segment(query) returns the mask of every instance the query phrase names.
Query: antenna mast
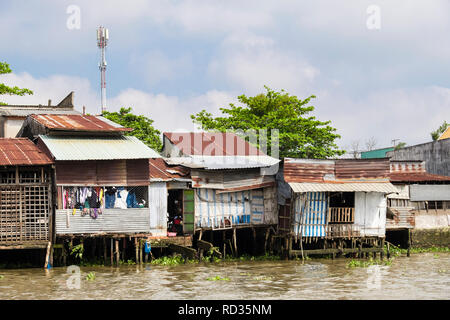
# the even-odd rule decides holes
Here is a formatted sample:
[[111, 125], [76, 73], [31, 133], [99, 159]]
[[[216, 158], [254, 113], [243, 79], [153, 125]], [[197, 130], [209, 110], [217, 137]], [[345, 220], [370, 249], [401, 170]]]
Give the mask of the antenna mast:
[[103, 114], [106, 110], [106, 84], [105, 75], [107, 63], [106, 64], [105, 53], [106, 47], [108, 43], [109, 37], [109, 33], [107, 29], [101, 26], [97, 30], [97, 44], [101, 51], [101, 59], [99, 64], [99, 68], [101, 75], [101, 113]]

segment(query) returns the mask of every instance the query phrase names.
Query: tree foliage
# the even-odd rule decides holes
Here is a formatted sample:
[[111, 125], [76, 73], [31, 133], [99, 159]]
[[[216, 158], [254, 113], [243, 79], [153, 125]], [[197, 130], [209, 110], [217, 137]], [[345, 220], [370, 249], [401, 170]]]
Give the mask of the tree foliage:
[[444, 133], [448, 126], [450, 126], [450, 124], [445, 121], [444, 121], [442, 125], [436, 130], [430, 133], [433, 141], [434, 141], [438, 140], [440, 136]]
[[404, 142], [399, 142], [396, 146], [395, 144], [394, 150], [396, 150], [394, 151], [399, 150], [403, 148], [406, 147], [407, 144]]
[[[23, 96], [27, 94], [30, 95], [34, 92], [30, 90], [25, 88], [20, 88], [16, 86], [12, 87], [6, 86], [5, 84], [1, 83], [0, 84], [0, 95], [14, 95]], [[3, 74], [8, 74], [12, 72], [9, 65], [5, 62], [0, 62], [0, 75]], [[5, 103], [0, 102], [0, 105], [5, 105]]]
[[246, 106], [242, 107], [230, 103], [228, 108], [220, 108], [224, 116], [214, 117], [204, 110], [190, 117], [205, 130], [216, 130], [221, 132], [243, 130], [241, 131], [255, 130], [259, 138], [259, 130], [266, 129], [268, 134], [267, 141], [267, 148], [269, 152], [271, 148], [270, 130], [279, 129], [279, 157], [316, 158], [326, 158], [343, 154], [344, 150], [339, 150], [334, 141], [341, 136], [335, 133], [336, 129], [330, 126], [330, 121], [323, 122], [308, 114], [314, 110], [314, 106], [307, 106], [315, 96], [313, 95], [303, 100], [290, 95], [283, 90], [277, 92], [265, 86], [266, 92], [250, 97], [243, 95], [238, 97], [239, 102]]
[[158, 152], [160, 152], [162, 148], [162, 143], [160, 139], [160, 131], [153, 127], [153, 123], [154, 121], [144, 116], [131, 113], [132, 109], [130, 108], [122, 108], [117, 112], [109, 112], [105, 111], [103, 114], [104, 117], [125, 127], [131, 128], [135, 129], [132, 131], [125, 134], [127, 135], [131, 135], [136, 137], [143, 142], [148, 146]]

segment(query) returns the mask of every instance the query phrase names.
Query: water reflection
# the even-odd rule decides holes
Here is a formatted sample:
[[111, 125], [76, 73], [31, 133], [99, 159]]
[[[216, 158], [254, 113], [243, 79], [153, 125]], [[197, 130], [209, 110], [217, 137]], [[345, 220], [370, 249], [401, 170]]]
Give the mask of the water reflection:
[[[67, 272], [67, 268], [39, 269], [0, 270], [0, 299], [450, 299], [450, 254], [439, 254], [438, 258], [432, 254], [415, 254], [411, 258], [399, 257], [389, 266], [366, 268], [348, 268], [346, 259], [296, 261], [234, 262], [211, 264], [189, 264], [171, 267], [159, 266], [81, 267], [79, 289], [70, 289], [67, 284], [68, 279], [76, 274]], [[86, 277], [89, 272], [95, 272], [95, 279], [88, 281]]]

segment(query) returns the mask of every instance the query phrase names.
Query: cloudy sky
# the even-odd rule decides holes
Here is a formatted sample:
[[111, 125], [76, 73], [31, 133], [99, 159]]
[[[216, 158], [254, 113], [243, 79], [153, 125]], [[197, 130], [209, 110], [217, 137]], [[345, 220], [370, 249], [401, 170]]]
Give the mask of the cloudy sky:
[[1, 0], [0, 5], [0, 60], [10, 63], [14, 73], [0, 78], [2, 82], [32, 89], [35, 95], [25, 97], [1, 97], [2, 101], [14, 104], [46, 104], [49, 98], [56, 103], [71, 91], [75, 91], [75, 105], [81, 111], [83, 104], [91, 114], [100, 112], [99, 50], [96, 46], [96, 28], [102, 24], [110, 30], [110, 41], [107, 51], [107, 86], [108, 110], [115, 111], [124, 105], [155, 120], [155, 127], [162, 131], [194, 130], [189, 115], [205, 109], [219, 116], [219, 108], [234, 102], [239, 94], [253, 95], [264, 91], [264, 84], [276, 90], [283, 89], [303, 99], [313, 94], [317, 97], [311, 103], [315, 108], [314, 115], [321, 120], [330, 120], [342, 138], [337, 143], [346, 149], [355, 140], [365, 141], [374, 136], [378, 147], [391, 146], [391, 139], [399, 139], [410, 145], [430, 141], [430, 132], [450, 117], [450, 1], [377, 1], [312, 1], [220, 0], [152, 1], [137, 0], [121, 1], [49, 1]]

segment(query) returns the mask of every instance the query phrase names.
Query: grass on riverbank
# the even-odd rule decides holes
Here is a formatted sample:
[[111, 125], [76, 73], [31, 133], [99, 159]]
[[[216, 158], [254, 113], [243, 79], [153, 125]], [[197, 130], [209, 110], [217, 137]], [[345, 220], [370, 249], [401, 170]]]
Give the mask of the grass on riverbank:
[[[439, 247], [419, 248], [414, 247], [410, 248], [410, 254], [423, 253], [450, 253], [450, 248], [448, 247]], [[391, 246], [390, 251], [391, 255], [395, 257], [397, 257], [403, 254], [407, 254], [408, 249], [398, 248], [400, 247]], [[387, 253], [387, 247], [385, 247], [385, 253]]]
[[389, 266], [392, 264], [392, 260], [383, 260], [377, 259], [375, 260], [371, 258], [368, 260], [358, 260], [354, 259], [350, 260], [347, 264], [347, 267], [351, 268], [358, 267], [367, 267], [375, 265], [385, 266]]

